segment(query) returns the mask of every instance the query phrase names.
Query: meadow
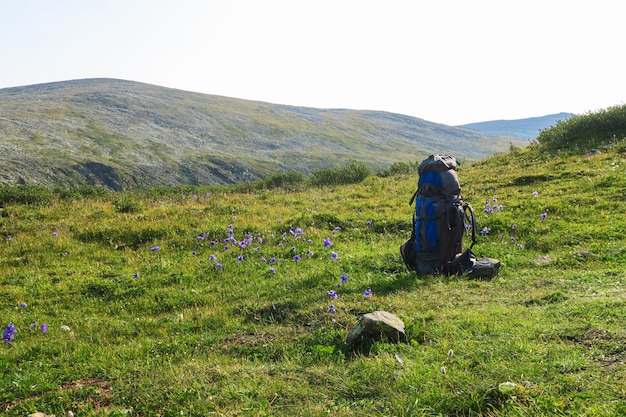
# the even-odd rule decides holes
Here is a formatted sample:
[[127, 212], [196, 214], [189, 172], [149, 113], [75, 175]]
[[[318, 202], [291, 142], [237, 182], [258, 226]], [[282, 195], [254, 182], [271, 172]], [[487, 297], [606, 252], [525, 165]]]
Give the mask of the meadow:
[[[0, 220], [0, 322], [5, 340], [0, 344], [0, 414], [20, 417], [36, 411], [63, 416], [70, 410], [76, 416], [326, 416], [617, 416], [626, 414], [626, 301], [624, 290], [626, 279], [626, 143], [621, 139], [592, 157], [579, 152], [560, 152], [536, 144], [459, 167], [463, 198], [475, 207], [479, 233], [475, 254], [501, 260], [500, 275], [490, 280], [471, 280], [464, 276], [419, 276], [406, 270], [397, 248], [410, 236], [412, 207], [407, 204], [416, 187], [417, 174], [370, 175], [354, 184], [306, 186], [289, 189], [270, 187], [181, 187], [109, 193], [87, 189], [66, 194], [27, 187], [5, 187]], [[360, 315], [377, 310], [391, 311], [405, 322], [407, 343], [381, 341], [354, 349], [345, 344], [347, 333]]]

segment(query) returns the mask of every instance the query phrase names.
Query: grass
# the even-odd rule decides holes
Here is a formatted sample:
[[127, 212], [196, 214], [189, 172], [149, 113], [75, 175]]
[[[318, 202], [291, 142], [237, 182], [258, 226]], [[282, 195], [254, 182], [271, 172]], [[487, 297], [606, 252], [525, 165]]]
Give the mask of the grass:
[[[463, 196], [477, 211], [480, 234], [475, 250], [479, 257], [495, 257], [503, 262], [499, 277], [485, 282], [462, 277], [418, 276], [405, 270], [397, 248], [410, 234], [411, 207], [407, 205], [416, 185], [416, 174], [370, 177], [358, 184], [285, 191], [194, 187], [105, 194], [47, 194], [39, 202], [26, 196], [6, 202], [0, 213], [0, 326], [16, 325], [14, 341], [0, 345], [0, 414], [19, 417], [37, 411], [59, 415], [145, 415], [462, 416], [617, 416], [626, 413], [626, 304], [623, 289], [626, 278], [626, 204], [621, 197], [626, 183], [626, 155], [622, 144], [598, 156], [562, 155], [556, 159], [539, 146], [515, 150], [460, 168]], [[391, 311], [406, 322], [407, 344], [378, 342], [366, 349], [350, 350], [343, 342], [359, 315], [376, 310]], [[337, 287], [343, 273], [348, 276], [347, 284]], [[335, 301], [326, 294], [331, 289], [340, 295]], [[333, 241], [331, 248], [324, 247], [324, 238]], [[362, 295], [370, 287], [374, 295]]]

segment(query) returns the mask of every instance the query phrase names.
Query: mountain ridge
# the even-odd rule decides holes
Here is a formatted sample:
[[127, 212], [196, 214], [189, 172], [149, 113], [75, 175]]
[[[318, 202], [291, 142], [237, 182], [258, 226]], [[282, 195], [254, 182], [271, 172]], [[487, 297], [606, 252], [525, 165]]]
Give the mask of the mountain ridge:
[[464, 128], [452, 127], [405, 115], [378, 111], [339, 109], [320, 109], [268, 103], [185, 91], [131, 81], [102, 78], [58, 82], [0, 89], [0, 182], [69, 186], [85, 184], [103, 186], [116, 190], [140, 186], [199, 184], [227, 184], [256, 179], [277, 172], [293, 170], [307, 174], [315, 170], [354, 161], [361, 162], [374, 169], [382, 169], [396, 162], [416, 161], [433, 153], [451, 153], [461, 160], [474, 161], [515, 146], [523, 146], [526, 142]]
[[498, 120], [480, 122], [458, 125], [458, 127], [467, 128], [476, 130], [496, 135], [511, 137], [519, 139], [535, 139], [539, 135], [540, 131], [549, 127], [555, 124], [559, 121], [571, 118], [575, 114], [564, 112], [542, 116], [528, 118], [509, 120], [502, 119]]

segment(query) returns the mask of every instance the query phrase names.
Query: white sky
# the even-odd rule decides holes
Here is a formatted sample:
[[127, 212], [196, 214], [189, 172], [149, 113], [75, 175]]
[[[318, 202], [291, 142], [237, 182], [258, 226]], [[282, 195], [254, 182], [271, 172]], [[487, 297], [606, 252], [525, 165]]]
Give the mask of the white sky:
[[563, 112], [584, 113], [624, 103], [626, 96], [626, 30], [621, 0], [601, 0], [231, 0], [0, 0], [0, 88], [93, 77], [119, 78], [197, 92], [300, 106], [378, 110], [400, 113], [450, 125], [501, 119], [516, 119]]

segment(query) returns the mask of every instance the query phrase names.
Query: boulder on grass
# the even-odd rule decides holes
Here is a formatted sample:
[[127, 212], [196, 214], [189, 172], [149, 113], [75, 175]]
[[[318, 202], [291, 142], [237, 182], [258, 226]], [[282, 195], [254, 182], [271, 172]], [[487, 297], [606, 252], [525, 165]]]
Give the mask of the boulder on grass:
[[361, 316], [353, 326], [348, 335], [346, 342], [350, 345], [356, 345], [364, 342], [368, 342], [385, 339], [391, 342], [405, 341], [406, 337], [404, 329], [404, 322], [399, 318], [393, 314], [385, 311], [375, 311]]

